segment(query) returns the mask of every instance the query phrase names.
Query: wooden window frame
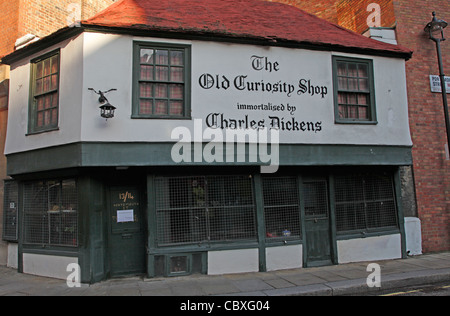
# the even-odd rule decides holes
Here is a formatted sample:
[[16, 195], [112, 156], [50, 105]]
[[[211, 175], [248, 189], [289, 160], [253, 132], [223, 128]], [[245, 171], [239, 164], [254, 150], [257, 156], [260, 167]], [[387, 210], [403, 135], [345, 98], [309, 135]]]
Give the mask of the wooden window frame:
[[[191, 115], [191, 46], [189, 45], [166, 43], [144, 42], [133, 42], [133, 101], [131, 118], [136, 119], [170, 119], [175, 120], [182, 119], [191, 120]], [[183, 65], [184, 72], [183, 77], [183, 82], [176, 82], [169, 80], [156, 80], [156, 78], [147, 80], [141, 80], [141, 66], [140, 55], [141, 49], [165, 50], [174, 51], [183, 51], [184, 54]], [[181, 115], [170, 114], [170, 107], [169, 103], [173, 100], [170, 95], [163, 99], [168, 101], [167, 114], [155, 114], [153, 109], [151, 114], [140, 113], [140, 82], [147, 82], [154, 85], [161, 84], [183, 84], [183, 110]], [[153, 96], [149, 97], [149, 100], [154, 100], [159, 99], [153, 92]], [[155, 68], [161, 66], [155, 61], [153, 65]], [[172, 66], [169, 60], [168, 65], [169, 73]], [[181, 100], [178, 98], [173, 98], [177, 101]], [[167, 90], [171, 90], [169, 86]]]
[[[376, 108], [374, 74], [373, 61], [369, 59], [354, 58], [350, 57], [336, 56], [332, 56], [333, 74], [334, 96], [335, 123], [340, 124], [370, 124], [374, 125], [379, 123], [377, 121]], [[352, 64], [357, 64], [366, 65], [368, 70], [368, 75], [367, 77], [368, 81], [367, 86], [368, 84], [367, 98], [368, 106], [367, 111], [369, 116], [367, 119], [346, 117], [346, 118], [341, 117], [339, 111], [339, 92], [356, 93], [360, 92], [360, 90], [349, 90], [339, 89], [338, 62], [342, 62]]]
[[[60, 85], [61, 55], [59, 49], [48, 53], [30, 61], [31, 74], [30, 75], [30, 89], [29, 106], [28, 129], [28, 135], [57, 130], [59, 125], [59, 107]], [[52, 75], [57, 74], [56, 88], [40, 93], [36, 92], [37, 68], [38, 64], [45, 62], [46, 60], [50, 60], [56, 55], [58, 59], [58, 65], [57, 72], [55, 73], [50, 72], [50, 86], [51, 84], [51, 79]], [[40, 111], [42, 112], [52, 110], [56, 110], [56, 118], [49, 120], [57, 123], [45, 124], [45, 118], [43, 118], [44, 122], [43, 126], [38, 126], [38, 98], [48, 95], [56, 95], [57, 98], [56, 103], [51, 105], [51, 107]], [[50, 69], [53, 67], [50, 63]]]

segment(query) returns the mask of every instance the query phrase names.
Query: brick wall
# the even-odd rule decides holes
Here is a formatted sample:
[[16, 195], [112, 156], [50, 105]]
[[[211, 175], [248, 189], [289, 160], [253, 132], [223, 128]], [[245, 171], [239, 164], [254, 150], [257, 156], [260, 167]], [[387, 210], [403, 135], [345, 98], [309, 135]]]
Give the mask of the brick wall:
[[[415, 187], [417, 199], [417, 212], [422, 224], [423, 252], [450, 251], [450, 162], [445, 153], [446, 136], [442, 97], [440, 93], [430, 93], [429, 75], [439, 75], [435, 45], [422, 30], [432, 17], [432, 11], [436, 11], [439, 18], [450, 22], [450, 1], [446, 0], [330, 0], [303, 1], [299, 0], [272, 0], [294, 5], [311, 13], [359, 33], [364, 32], [368, 27], [367, 23], [371, 13], [367, 9], [371, 3], [379, 5], [380, 13], [380, 27], [396, 27], [397, 39], [400, 45], [408, 47], [414, 51], [413, 58], [406, 63], [409, 110], [409, 115], [412, 139], [414, 144], [413, 151]], [[450, 41], [442, 42], [442, 52], [444, 63], [444, 71], [450, 76]], [[446, 30], [447, 38], [450, 38], [450, 26]]]
[[[445, 151], [446, 137], [442, 95], [438, 93], [430, 93], [429, 75], [439, 75], [436, 49], [435, 45], [423, 31], [424, 26], [432, 19], [431, 11], [436, 11], [438, 17], [450, 23], [450, 2], [446, 0], [425, 1], [421, 0], [411, 0], [407, 1], [393, 1], [397, 20], [397, 37], [400, 44], [414, 50], [413, 58], [406, 63], [409, 106], [410, 126], [414, 145], [413, 150], [415, 180], [419, 218], [422, 220], [423, 246], [425, 252], [450, 250], [450, 160], [447, 159]], [[442, 42], [442, 54], [444, 62], [444, 71], [450, 75], [450, 41]], [[446, 29], [447, 38], [450, 38], [450, 27]]]

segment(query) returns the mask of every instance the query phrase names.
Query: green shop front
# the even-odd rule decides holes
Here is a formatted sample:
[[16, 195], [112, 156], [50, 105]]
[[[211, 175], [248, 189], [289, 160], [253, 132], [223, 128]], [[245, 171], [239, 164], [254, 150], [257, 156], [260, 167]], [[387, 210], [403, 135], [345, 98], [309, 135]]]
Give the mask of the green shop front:
[[[9, 157], [9, 167], [12, 172], [26, 166], [36, 171], [28, 174], [16, 174], [5, 199], [5, 205], [14, 205], [19, 213], [18, 238], [8, 240], [18, 242], [18, 269], [22, 272], [64, 278], [68, 276], [67, 265], [75, 262], [80, 268], [82, 282], [91, 283], [114, 277], [129, 275], [144, 275], [148, 277], [167, 277], [195, 274], [216, 274], [266, 271], [337, 264], [347, 262], [406, 257], [401, 198], [400, 165], [404, 165], [409, 161], [397, 161], [393, 158], [379, 163], [386, 157], [409, 157], [409, 148], [377, 148], [378, 155], [371, 154], [374, 148], [327, 146], [320, 148], [334, 158], [321, 166], [303, 165], [282, 165], [295, 159], [292, 152], [306, 156], [312, 155], [312, 148], [281, 146], [282, 166], [276, 174], [261, 174], [258, 165], [214, 166], [207, 164], [200, 166], [152, 166], [130, 167], [96, 166], [95, 157], [102, 156], [101, 163], [123, 164], [113, 153], [118, 150], [126, 150], [126, 145], [110, 144], [83, 144], [58, 147]], [[67, 168], [43, 173], [38, 171], [53, 163], [38, 157], [54, 154], [75, 156], [80, 147], [89, 147], [90, 154], [82, 156], [90, 161], [81, 161], [91, 166]], [[141, 150], [149, 155], [165, 152], [164, 146], [141, 145]], [[340, 158], [354, 162], [352, 166], [334, 164]]]

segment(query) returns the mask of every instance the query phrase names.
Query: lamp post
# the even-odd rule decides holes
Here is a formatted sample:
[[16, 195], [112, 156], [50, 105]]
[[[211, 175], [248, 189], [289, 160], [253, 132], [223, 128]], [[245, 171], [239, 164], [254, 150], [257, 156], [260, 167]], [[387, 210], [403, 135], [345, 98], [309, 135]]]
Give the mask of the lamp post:
[[450, 152], [450, 124], [448, 108], [447, 95], [445, 79], [441, 50], [441, 42], [445, 41], [444, 34], [444, 30], [449, 24], [443, 20], [438, 20], [434, 11], [432, 21], [427, 24], [424, 30], [429, 34], [430, 39], [434, 41], [436, 44], [438, 59], [442, 92], [444, 111], [446, 125], [447, 139], [448, 149]]

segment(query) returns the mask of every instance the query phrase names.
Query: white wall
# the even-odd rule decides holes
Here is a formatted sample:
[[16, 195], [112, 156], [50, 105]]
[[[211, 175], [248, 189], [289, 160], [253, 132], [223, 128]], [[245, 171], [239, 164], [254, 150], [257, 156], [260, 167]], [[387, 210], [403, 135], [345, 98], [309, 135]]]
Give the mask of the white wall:
[[270, 247], [266, 249], [266, 265], [267, 271], [273, 271], [286, 269], [290, 269], [301, 268], [303, 265], [303, 249], [302, 245], [291, 245], [293, 246]]
[[398, 259], [402, 257], [401, 244], [401, 234], [397, 234], [393, 235], [388, 235], [375, 237], [371, 237], [347, 240], [337, 240], [338, 254], [338, 260], [339, 264], [355, 262], [374, 261], [393, 259]]
[[[408, 120], [405, 69], [405, 60], [398, 59], [284, 48], [196, 41], [166, 40], [87, 32], [72, 40], [62, 43], [61, 64], [60, 129], [54, 132], [27, 136], [29, 77], [30, 73], [28, 59], [11, 67], [11, 90], [8, 134], [6, 154], [27, 150], [79, 141], [122, 142], [170, 142], [172, 129], [183, 126], [194, 132], [192, 120], [167, 120], [131, 119], [132, 107], [132, 87], [133, 41], [147, 41], [188, 44], [192, 45], [192, 91], [191, 96], [192, 118], [202, 120], [205, 129], [205, 121], [210, 113], [221, 113], [228, 119], [263, 121], [263, 126], [270, 127], [270, 116], [276, 116], [287, 121], [320, 123], [321, 131], [281, 131], [280, 142], [294, 144], [336, 144], [411, 145]], [[332, 55], [341, 55], [373, 59], [375, 76], [376, 105], [378, 125], [335, 124], [332, 75]], [[251, 92], [246, 90], [241, 91], [234, 86], [234, 80], [242, 75], [246, 76], [246, 81], [273, 85], [280, 83], [295, 86], [295, 91], [291, 94], [268, 91]], [[117, 107], [116, 117], [107, 121], [99, 117], [98, 96], [87, 89], [105, 90], [115, 88], [119, 90], [106, 95], [111, 103]], [[199, 80], [204, 74], [224, 76], [231, 82], [228, 89], [202, 89]], [[257, 104], [285, 105], [285, 110], [280, 112], [247, 110], [237, 110], [237, 104]], [[326, 89], [327, 95], [298, 94], [300, 79], [310, 80], [312, 85]], [[277, 62], [277, 71], [256, 70], [252, 68], [252, 56], [264, 57], [274, 67]], [[287, 110], [287, 104], [296, 108], [292, 115]]]
[[[45, 147], [71, 143], [80, 141], [81, 115], [81, 108], [83, 61], [82, 46], [83, 48], [83, 35], [63, 42], [37, 54], [33, 55], [19, 63], [11, 65], [10, 94], [8, 116], [7, 136], [5, 147], [5, 154], [7, 154]], [[59, 130], [40, 134], [28, 135], [28, 110], [30, 87], [30, 60], [57, 49], [61, 47], [59, 118]]]
[[231, 274], [235, 273], [258, 272], [259, 270], [259, 260], [258, 249], [240, 249], [238, 250], [214, 251], [208, 252], [208, 275], [212, 275]]
[[72, 270], [68, 272], [67, 269], [70, 264], [78, 264], [78, 258], [55, 256], [32, 254], [25, 253], [23, 256], [23, 273], [29, 274], [53, 278], [66, 280], [72, 272]]

